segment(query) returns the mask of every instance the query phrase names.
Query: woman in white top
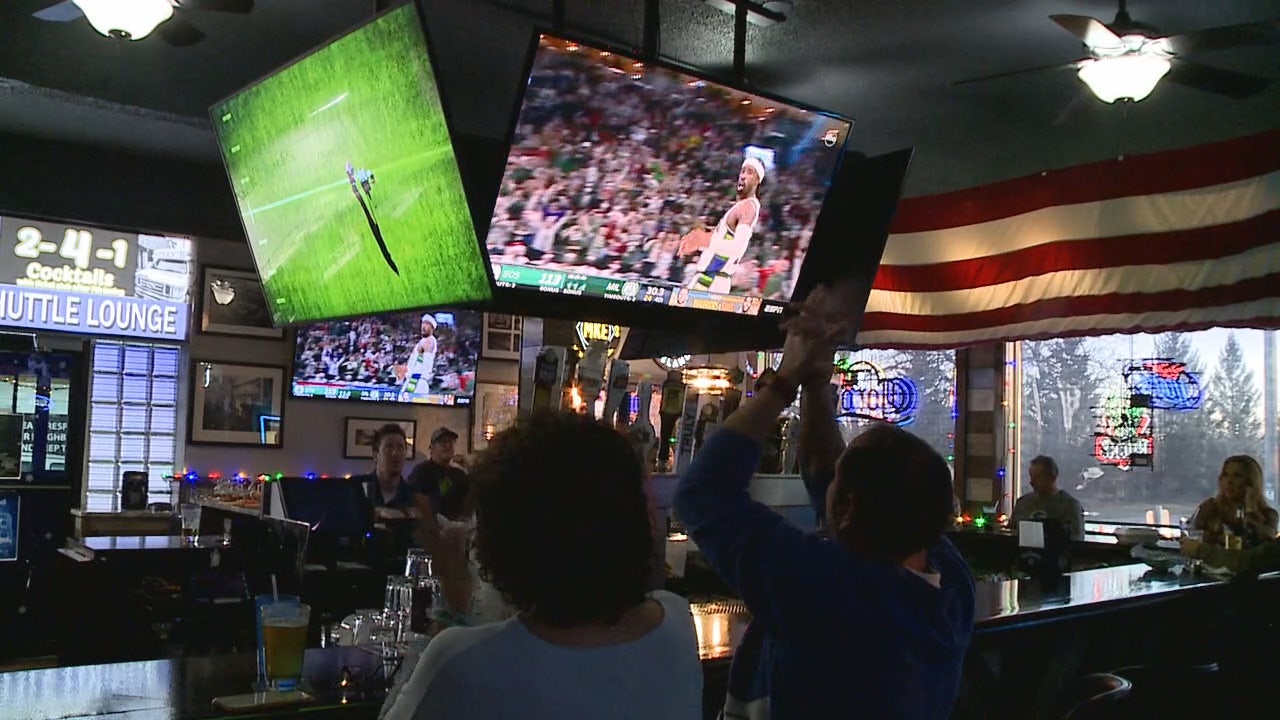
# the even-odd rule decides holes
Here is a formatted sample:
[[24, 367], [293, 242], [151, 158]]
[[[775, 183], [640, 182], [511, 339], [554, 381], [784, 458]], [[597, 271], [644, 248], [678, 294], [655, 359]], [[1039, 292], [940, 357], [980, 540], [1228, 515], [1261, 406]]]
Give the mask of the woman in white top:
[[[400, 692], [392, 699], [386, 717], [392, 720], [578, 720], [696, 720], [701, 717], [702, 676], [695, 633], [687, 601], [664, 591], [649, 593], [653, 525], [644, 488], [644, 473], [636, 453], [622, 434], [587, 416], [562, 411], [527, 417], [496, 437], [478, 461], [471, 476], [477, 517], [475, 547], [482, 573], [518, 615], [500, 623], [446, 629], [432, 640]], [[573, 448], [574, 458], [569, 462], [563, 451]]]

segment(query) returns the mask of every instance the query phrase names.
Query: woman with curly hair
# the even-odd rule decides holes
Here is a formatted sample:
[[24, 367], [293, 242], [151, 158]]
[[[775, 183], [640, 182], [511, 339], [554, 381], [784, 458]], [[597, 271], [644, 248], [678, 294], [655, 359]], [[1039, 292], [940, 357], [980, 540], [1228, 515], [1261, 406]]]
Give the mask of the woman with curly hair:
[[433, 638], [386, 715], [391, 720], [447, 720], [475, 718], [688, 720], [701, 717], [702, 674], [692, 619], [687, 601], [666, 591], [649, 592], [654, 528], [641, 463], [626, 437], [602, 423], [574, 412], [537, 413], [498, 435], [475, 460], [471, 477], [476, 520], [474, 544], [482, 575], [518, 613], [511, 620], [481, 626], [448, 628]]

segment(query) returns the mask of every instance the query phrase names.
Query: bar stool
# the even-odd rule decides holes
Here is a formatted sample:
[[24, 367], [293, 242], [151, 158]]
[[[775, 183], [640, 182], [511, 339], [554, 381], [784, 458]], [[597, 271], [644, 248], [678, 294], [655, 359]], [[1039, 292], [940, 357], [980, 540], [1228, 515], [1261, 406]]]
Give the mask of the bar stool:
[[1124, 702], [1129, 696], [1133, 686], [1129, 681], [1122, 677], [1108, 673], [1093, 673], [1078, 678], [1065, 687], [1059, 697], [1059, 707], [1063, 709], [1060, 715], [1061, 720], [1107, 720], [1120, 717], [1124, 712]]
[[1126, 703], [1134, 714], [1140, 717], [1155, 717], [1161, 715], [1176, 716], [1190, 707], [1202, 707], [1208, 698], [1217, 696], [1217, 686], [1220, 681], [1220, 669], [1216, 661], [1195, 665], [1144, 665], [1124, 667], [1111, 672], [1129, 681], [1134, 686]]

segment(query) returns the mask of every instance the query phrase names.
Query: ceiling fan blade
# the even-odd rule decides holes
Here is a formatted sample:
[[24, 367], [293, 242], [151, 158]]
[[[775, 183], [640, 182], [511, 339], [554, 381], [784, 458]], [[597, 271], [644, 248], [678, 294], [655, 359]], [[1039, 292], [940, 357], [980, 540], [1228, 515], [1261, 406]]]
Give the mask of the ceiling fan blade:
[[1272, 83], [1269, 79], [1191, 62], [1183, 59], [1177, 59], [1165, 79], [1186, 86], [1237, 99], [1243, 99], [1265, 90]]
[[33, 17], [41, 20], [53, 22], [67, 22], [76, 20], [82, 18], [83, 14], [79, 8], [72, 0], [65, 0], [33, 13]]
[[167, 43], [174, 47], [187, 47], [195, 44], [206, 38], [205, 34], [180, 17], [174, 17], [160, 26], [158, 32]]
[[1121, 39], [1098, 19], [1086, 16], [1063, 14], [1049, 16], [1051, 20], [1083, 42], [1088, 48], [1116, 48], [1124, 46]]
[[254, 10], [254, 0], [177, 0], [176, 7], [180, 9], [247, 14]]
[[1173, 52], [1180, 55], [1228, 49], [1236, 47], [1275, 44], [1280, 44], [1280, 20], [1271, 20], [1263, 22], [1203, 29], [1168, 37], [1166, 41]]
[[966, 79], [952, 82], [952, 86], [957, 86], [1034, 73], [1077, 68], [1087, 59], [1081, 59], [1072, 62], [1021, 69]]

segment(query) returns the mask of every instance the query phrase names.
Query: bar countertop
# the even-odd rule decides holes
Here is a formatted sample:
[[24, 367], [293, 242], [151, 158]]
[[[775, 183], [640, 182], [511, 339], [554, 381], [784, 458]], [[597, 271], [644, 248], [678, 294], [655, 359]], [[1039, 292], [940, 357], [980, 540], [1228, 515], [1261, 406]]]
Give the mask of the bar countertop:
[[[978, 635], [1016, 629], [1058, 621], [1073, 619], [1163, 602], [1192, 591], [1225, 586], [1226, 579], [1205, 574], [1183, 575], [1172, 573], [1157, 573], [1145, 565], [1138, 564], [1067, 573], [1052, 585], [1034, 580], [987, 581], [976, 583], [975, 624]], [[729, 659], [751, 618], [739, 601], [693, 603], [700, 654], [704, 662]], [[1280, 573], [1262, 577], [1271, 580]]]
[[204, 720], [227, 717], [243, 718], [287, 716], [298, 713], [311, 717], [375, 718], [381, 705], [381, 695], [341, 702], [334, 689], [343, 668], [359, 668], [366, 676], [377, 671], [378, 661], [373, 655], [353, 648], [307, 649], [304, 664], [304, 679], [315, 690], [315, 701], [292, 708], [234, 713], [214, 709], [213, 698], [250, 693], [257, 662], [253, 654], [199, 657], [67, 667], [0, 673], [0, 720], [74, 719], [108, 717], [118, 720]]

